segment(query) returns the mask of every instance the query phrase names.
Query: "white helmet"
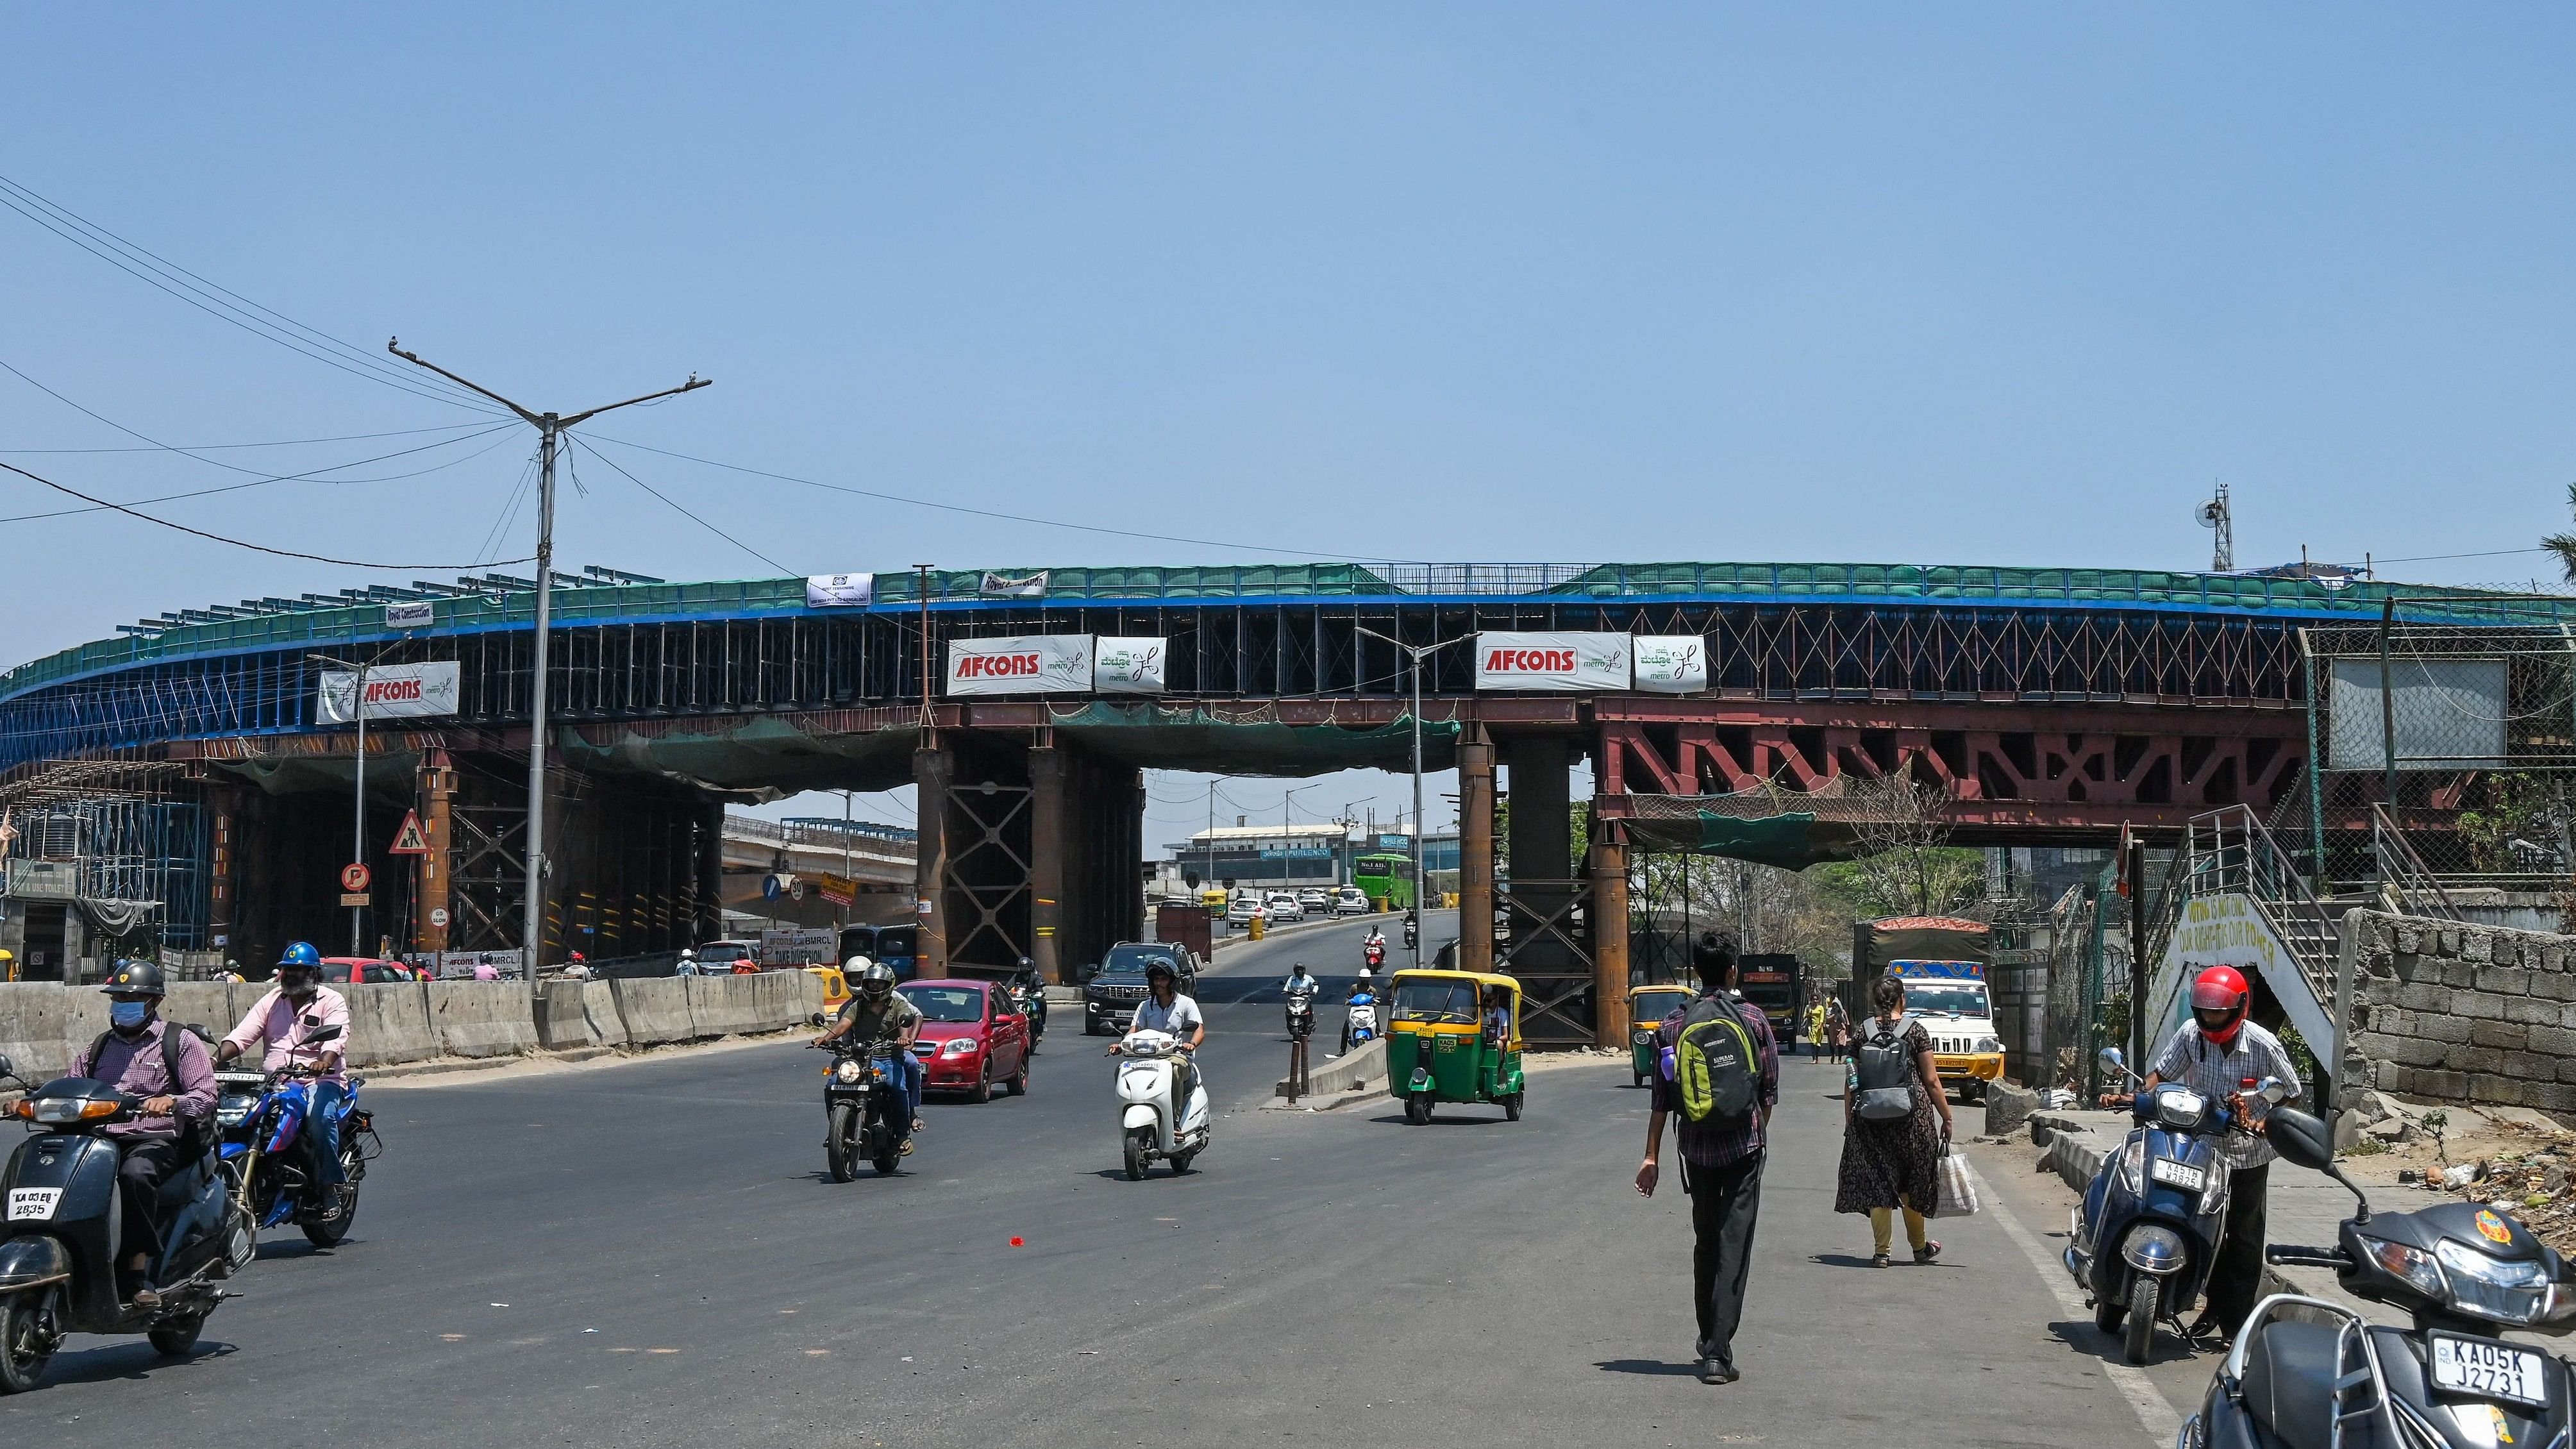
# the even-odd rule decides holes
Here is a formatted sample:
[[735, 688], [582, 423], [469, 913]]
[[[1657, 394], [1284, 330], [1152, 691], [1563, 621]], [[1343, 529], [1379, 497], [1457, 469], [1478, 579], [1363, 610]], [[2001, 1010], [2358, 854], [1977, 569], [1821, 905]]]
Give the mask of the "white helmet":
[[853, 954], [844, 961], [841, 968], [845, 977], [853, 980], [875, 964], [871, 958], [864, 954]]

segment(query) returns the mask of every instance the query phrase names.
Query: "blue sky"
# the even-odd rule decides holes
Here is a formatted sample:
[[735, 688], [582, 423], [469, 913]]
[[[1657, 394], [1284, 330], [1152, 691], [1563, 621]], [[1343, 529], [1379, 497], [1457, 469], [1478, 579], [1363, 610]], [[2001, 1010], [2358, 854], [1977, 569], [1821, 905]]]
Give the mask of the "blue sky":
[[[561, 506], [560, 558], [694, 579], [866, 568], [1203, 561], [1312, 554], [1473, 560], [1816, 559], [2195, 567], [2208, 557], [2188, 509], [2220, 478], [2236, 490], [2239, 563], [2520, 549], [2566, 520], [2571, 396], [2571, 15], [2562, 9], [1894, 7], [1479, 6], [588, 7], [14, 8], [0, 24], [0, 174], [277, 312], [371, 349], [390, 336], [539, 406], [578, 407], [707, 373], [717, 387], [601, 425], [609, 436], [802, 476], [991, 510], [1230, 543], [1174, 545], [879, 503], [606, 448], [639, 477], [749, 546], [720, 539], [588, 458]], [[472, 423], [476, 415], [348, 376], [219, 323], [0, 211], [0, 361], [149, 438], [196, 446]], [[159, 507], [191, 525], [340, 557], [452, 563], [526, 553], [530, 515], [503, 524], [527, 440], [502, 433], [342, 476], [454, 467], [389, 483], [282, 483]], [[159, 610], [386, 576], [268, 559], [93, 514], [11, 524], [0, 661], [23, 661]], [[244, 480], [173, 454], [0, 454], [120, 501]], [[0, 447], [139, 446], [0, 373]], [[215, 455], [284, 473], [418, 445], [426, 436]], [[2522, 580], [2543, 564], [2522, 554], [2398, 565], [2430, 582]], [[10, 479], [0, 514], [40, 512], [66, 501]]]

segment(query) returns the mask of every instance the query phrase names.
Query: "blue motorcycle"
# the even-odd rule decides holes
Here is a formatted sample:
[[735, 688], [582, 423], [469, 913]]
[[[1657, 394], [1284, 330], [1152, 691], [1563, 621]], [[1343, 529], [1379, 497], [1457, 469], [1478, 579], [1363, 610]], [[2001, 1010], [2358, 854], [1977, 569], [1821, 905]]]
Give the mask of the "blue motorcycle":
[[[2137, 1124], [2103, 1164], [2073, 1215], [2063, 1264], [2085, 1289], [2095, 1310], [2095, 1324], [2106, 1334], [2123, 1332], [2124, 1358], [2133, 1365], [2146, 1362], [2158, 1321], [2169, 1321], [2181, 1332], [2181, 1314], [2198, 1300], [2213, 1266], [2227, 1207], [2228, 1169], [2217, 1153], [2220, 1142], [2237, 1124], [2225, 1101], [2178, 1083], [2164, 1083], [2136, 1097], [2132, 1113]], [[2106, 1047], [2100, 1058], [2105, 1067], [2126, 1074], [2119, 1049]]]
[[370, 1113], [358, 1104], [364, 1078], [352, 1076], [334, 1109], [343, 1189], [336, 1210], [314, 1160], [320, 1136], [306, 1132], [315, 1099], [310, 1074], [218, 1070], [217, 1122], [222, 1135], [219, 1158], [235, 1200], [259, 1229], [295, 1224], [317, 1248], [338, 1246], [353, 1224], [367, 1164], [382, 1152]]

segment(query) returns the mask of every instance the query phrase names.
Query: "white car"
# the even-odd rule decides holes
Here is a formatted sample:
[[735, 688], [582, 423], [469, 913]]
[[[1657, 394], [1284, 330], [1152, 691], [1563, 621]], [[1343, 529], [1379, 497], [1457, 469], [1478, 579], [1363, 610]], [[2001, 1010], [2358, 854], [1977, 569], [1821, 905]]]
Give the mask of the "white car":
[[1326, 892], [1317, 888], [1306, 888], [1295, 893], [1301, 910], [1310, 914], [1320, 914], [1330, 910], [1330, 901]]
[[1249, 896], [1238, 896], [1228, 904], [1225, 920], [1231, 925], [1246, 925], [1265, 914], [1262, 906]]
[[1356, 887], [1345, 886], [1337, 889], [1333, 894], [1330, 908], [1333, 915], [1368, 915], [1373, 908], [1367, 896]]
[[1278, 922], [1304, 919], [1305, 912], [1295, 895], [1283, 891], [1270, 893], [1263, 903], [1271, 921]]

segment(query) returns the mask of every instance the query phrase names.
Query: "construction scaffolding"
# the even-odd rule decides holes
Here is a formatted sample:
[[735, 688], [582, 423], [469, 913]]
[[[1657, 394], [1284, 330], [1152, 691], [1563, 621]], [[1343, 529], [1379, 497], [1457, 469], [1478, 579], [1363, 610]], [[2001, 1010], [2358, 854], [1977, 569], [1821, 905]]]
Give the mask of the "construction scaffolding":
[[145, 941], [165, 951], [196, 951], [208, 948], [209, 822], [184, 766], [123, 760], [63, 762], [0, 787], [0, 859], [33, 862], [71, 867], [68, 897], [96, 933], [122, 941]]

